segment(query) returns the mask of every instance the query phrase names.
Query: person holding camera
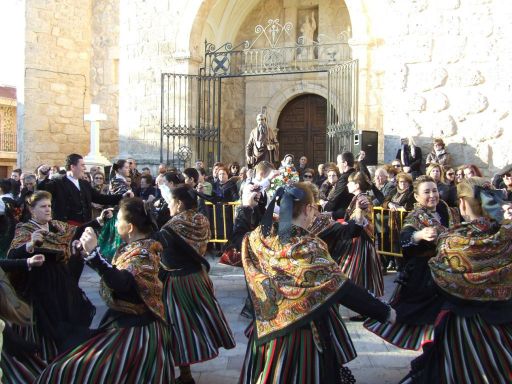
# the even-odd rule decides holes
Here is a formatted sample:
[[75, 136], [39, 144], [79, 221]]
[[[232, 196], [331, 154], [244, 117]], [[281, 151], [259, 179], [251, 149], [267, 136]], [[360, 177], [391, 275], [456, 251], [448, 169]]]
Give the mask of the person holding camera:
[[429, 259], [435, 256], [438, 236], [449, 228], [461, 221], [458, 212], [440, 199], [435, 179], [424, 175], [417, 178], [413, 184], [416, 203], [413, 210], [405, 219], [400, 235], [400, 242], [403, 254], [403, 269], [399, 274], [397, 281], [398, 284], [390, 300], [390, 305], [397, 311], [397, 323], [393, 325], [386, 324], [375, 321], [367, 321], [363, 324], [367, 329], [400, 348], [416, 350], [421, 349], [424, 343], [430, 342], [433, 338], [434, 323], [443, 303], [443, 299], [439, 294], [433, 283], [428, 264]]
[[52, 195], [45, 191], [35, 191], [27, 201], [32, 217], [29, 221], [18, 226], [7, 254], [8, 259], [31, 260], [34, 255], [44, 255], [44, 264], [37, 268], [28, 265], [28, 271], [17, 273], [13, 278], [13, 284], [21, 297], [34, 307], [34, 322], [28, 326], [19, 328], [19, 333], [25, 337], [27, 341], [37, 344], [41, 350], [41, 356], [47, 363], [64, 350], [84, 340], [89, 335], [88, 330], [95, 313], [95, 309], [78, 285], [83, 266], [81, 258], [74, 254], [72, 245], [74, 240], [78, 239], [87, 225], [99, 229], [105, 219], [111, 217], [111, 210], [104, 210], [100, 217], [80, 227], [73, 226], [52, 218]]

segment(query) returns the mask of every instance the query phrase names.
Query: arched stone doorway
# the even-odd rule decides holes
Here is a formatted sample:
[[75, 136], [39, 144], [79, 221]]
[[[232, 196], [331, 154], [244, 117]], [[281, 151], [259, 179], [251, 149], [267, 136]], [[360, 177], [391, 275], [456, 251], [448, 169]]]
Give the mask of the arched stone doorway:
[[278, 139], [280, 146], [280, 152], [281, 158], [285, 154], [289, 153], [294, 154], [296, 166], [301, 155], [305, 155], [308, 159], [308, 165], [312, 167], [325, 162], [326, 156], [326, 105], [327, 101], [324, 97], [314, 94], [305, 94], [292, 99], [283, 109], [278, 120]]

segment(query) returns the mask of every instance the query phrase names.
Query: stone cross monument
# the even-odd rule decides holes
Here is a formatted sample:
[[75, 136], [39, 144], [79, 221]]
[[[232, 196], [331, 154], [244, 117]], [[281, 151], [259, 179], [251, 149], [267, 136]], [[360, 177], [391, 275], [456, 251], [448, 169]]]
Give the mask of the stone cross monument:
[[84, 161], [87, 167], [94, 166], [103, 166], [111, 164], [109, 160], [100, 153], [100, 133], [99, 129], [100, 125], [99, 121], [104, 121], [107, 119], [105, 114], [100, 112], [99, 105], [95, 104], [91, 104], [89, 113], [84, 115], [84, 121], [90, 121], [90, 150], [89, 155], [85, 156]]

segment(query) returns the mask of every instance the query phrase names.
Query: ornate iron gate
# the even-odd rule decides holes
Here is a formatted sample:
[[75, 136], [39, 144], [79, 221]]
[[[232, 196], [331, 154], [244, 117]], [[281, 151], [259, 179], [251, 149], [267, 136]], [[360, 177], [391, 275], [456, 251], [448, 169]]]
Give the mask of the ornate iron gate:
[[[179, 167], [185, 167], [191, 163], [193, 150], [194, 147], [197, 158], [202, 160], [210, 167], [220, 159], [220, 120], [221, 78], [214, 76], [163, 73], [161, 77], [161, 138], [160, 161]], [[167, 153], [164, 159], [164, 147]]]
[[[319, 34], [317, 41], [309, 41], [300, 36], [294, 44], [286, 43], [293, 26], [290, 22], [281, 25], [279, 19], [269, 19], [267, 25], [257, 25], [255, 29], [256, 37], [252, 42], [246, 41], [236, 46], [227, 43], [218, 48], [205, 41], [204, 67], [200, 69], [199, 75], [191, 75], [163, 73], [161, 77], [161, 143], [160, 160], [181, 167], [192, 161], [193, 147], [198, 159], [202, 160], [210, 167], [220, 159], [221, 95], [221, 78], [253, 76], [262, 76], [317, 72], [328, 72], [327, 125], [327, 161], [334, 161], [337, 154], [345, 150], [352, 150], [354, 133], [357, 128], [358, 70], [358, 60], [350, 61], [351, 51], [348, 41], [349, 34], [343, 31], [335, 40]], [[164, 159], [164, 148], [167, 154]]]
[[336, 156], [344, 151], [352, 151], [354, 134], [357, 129], [358, 97], [358, 60], [353, 60], [331, 68], [328, 71], [328, 89], [327, 112], [327, 161], [336, 162]]

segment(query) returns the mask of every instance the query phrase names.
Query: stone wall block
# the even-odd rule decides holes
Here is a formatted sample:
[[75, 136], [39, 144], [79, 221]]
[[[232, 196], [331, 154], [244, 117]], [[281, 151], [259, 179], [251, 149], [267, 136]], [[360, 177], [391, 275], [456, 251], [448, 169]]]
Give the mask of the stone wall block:
[[414, 93], [406, 97], [406, 109], [407, 111], [420, 112], [425, 110], [426, 106], [426, 99], [422, 96], [416, 93]]
[[443, 10], [458, 9], [460, 6], [460, 0], [431, 0], [430, 3], [432, 8]]
[[70, 99], [65, 95], [59, 95], [54, 99], [55, 104], [65, 106], [67, 106], [71, 104]]
[[439, 112], [447, 109], [450, 105], [449, 99], [448, 98], [444, 93], [436, 91], [433, 92], [428, 94], [427, 95], [427, 109], [430, 111], [435, 112]]
[[395, 51], [401, 61], [405, 63], [422, 63], [431, 61], [432, 58], [433, 44], [432, 38], [425, 36], [410, 36], [404, 36], [395, 48], [394, 52]]
[[411, 13], [422, 12], [428, 9], [429, 5], [429, 0], [388, 0], [390, 4], [396, 9], [405, 13]]
[[416, 65], [409, 66], [409, 74], [407, 80], [407, 88], [413, 90], [428, 91], [445, 85], [448, 78], [448, 73], [446, 69], [441, 67], [432, 67], [432, 65], [426, 64], [418, 64]]
[[444, 37], [435, 40], [434, 44], [433, 53], [433, 57], [437, 62], [446, 63], [455, 63], [460, 61], [464, 57], [467, 41], [466, 37], [462, 36], [442, 36]]

